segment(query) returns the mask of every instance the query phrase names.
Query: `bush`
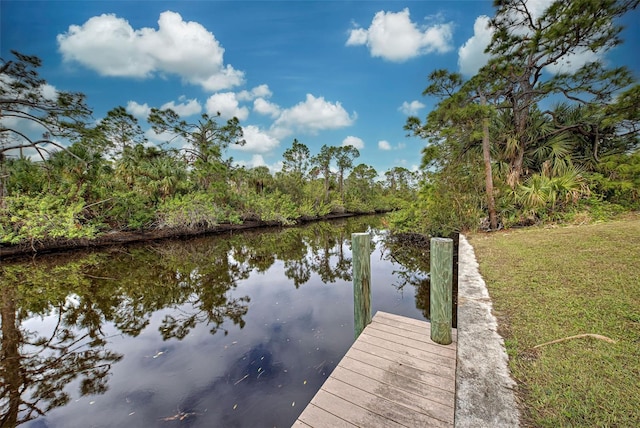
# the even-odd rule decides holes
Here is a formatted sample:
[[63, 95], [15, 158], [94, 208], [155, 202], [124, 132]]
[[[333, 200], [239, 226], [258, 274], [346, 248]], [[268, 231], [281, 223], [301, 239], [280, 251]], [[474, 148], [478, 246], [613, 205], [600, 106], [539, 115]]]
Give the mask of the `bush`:
[[216, 203], [214, 195], [210, 193], [197, 192], [184, 195], [179, 195], [165, 201], [158, 207], [157, 218], [160, 229], [164, 227], [179, 228], [193, 230], [204, 229], [216, 226], [223, 222], [228, 221], [232, 223], [237, 223], [241, 220], [236, 216], [231, 219], [225, 208], [221, 207]]
[[588, 176], [592, 190], [596, 193], [602, 195], [603, 200], [620, 205], [631, 210], [640, 210], [640, 150], [629, 154], [613, 155], [603, 158], [597, 168], [596, 172]]
[[156, 218], [156, 209], [153, 203], [139, 193], [134, 191], [128, 191], [126, 192], [119, 192], [112, 198], [110, 207], [105, 211], [105, 218], [111, 225], [115, 229], [127, 229], [132, 230], [149, 228], [153, 225]]
[[94, 238], [98, 232], [97, 225], [86, 221], [83, 216], [84, 201], [80, 200], [70, 203], [60, 196], [48, 195], [29, 196], [19, 195], [4, 198], [4, 208], [0, 208], [0, 243], [16, 244], [27, 241], [31, 242], [63, 238], [67, 239], [82, 238]]
[[246, 214], [250, 217], [256, 217], [261, 220], [267, 222], [275, 222], [284, 225], [288, 225], [295, 224], [295, 220], [301, 217], [296, 205], [288, 194], [284, 194], [279, 191], [263, 194], [252, 194], [245, 202], [245, 206]]

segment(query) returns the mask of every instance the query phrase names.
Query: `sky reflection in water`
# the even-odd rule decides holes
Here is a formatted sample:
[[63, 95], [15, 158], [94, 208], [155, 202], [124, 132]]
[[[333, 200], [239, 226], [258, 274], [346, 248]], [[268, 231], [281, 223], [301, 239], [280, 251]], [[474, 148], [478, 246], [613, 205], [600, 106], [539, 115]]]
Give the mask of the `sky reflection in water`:
[[[121, 248], [88, 255], [43, 258], [28, 265], [18, 264], [2, 266], [3, 296], [13, 292], [18, 321], [22, 321], [19, 336], [34, 343], [27, 330], [46, 337], [58, 326], [57, 339], [38, 346], [22, 345], [23, 364], [30, 362], [34, 374], [43, 363], [41, 355], [62, 355], [51, 346], [66, 340], [62, 330], [74, 331], [78, 335], [91, 331], [75, 354], [66, 356], [72, 366], [90, 351], [110, 352], [118, 358], [98, 358], [94, 367], [105, 367], [99, 381], [82, 383], [92, 372], [83, 365], [84, 374], [64, 377], [51, 368], [49, 379], [70, 395], [67, 404], [38, 396], [37, 387], [47, 383], [35, 375], [28, 379], [7, 376], [9, 386], [30, 387], [22, 394], [18, 419], [27, 417], [27, 404], [41, 398], [37, 405], [46, 414], [23, 424], [30, 427], [53, 427], [122, 426], [257, 427], [290, 426], [326, 379], [353, 342], [353, 298], [350, 241], [351, 233], [371, 230], [374, 237], [372, 260], [372, 313], [382, 310], [423, 320], [423, 311], [417, 308], [415, 294], [424, 295], [427, 274], [417, 271], [417, 262], [399, 250], [383, 246], [378, 216], [287, 229], [194, 239], [186, 242], [164, 242], [152, 246]], [[3, 326], [3, 351], [11, 350], [10, 333]], [[1, 402], [3, 418], [11, 413], [6, 392]], [[49, 302], [35, 301], [34, 295], [49, 296]], [[9, 290], [11, 280], [22, 285]], [[397, 260], [408, 261], [404, 267]]]

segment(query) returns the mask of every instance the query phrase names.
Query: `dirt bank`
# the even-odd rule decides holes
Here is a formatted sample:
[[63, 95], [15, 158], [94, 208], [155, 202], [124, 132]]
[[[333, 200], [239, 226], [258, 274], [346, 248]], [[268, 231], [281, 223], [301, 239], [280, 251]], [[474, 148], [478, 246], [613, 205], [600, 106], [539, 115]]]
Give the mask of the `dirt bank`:
[[[211, 228], [191, 229], [170, 228], [139, 231], [117, 231], [107, 232], [93, 239], [65, 239], [37, 241], [15, 245], [0, 244], [0, 260], [7, 260], [30, 255], [59, 252], [87, 248], [95, 248], [141, 242], [156, 241], [166, 239], [176, 239], [215, 234], [230, 233], [250, 229], [277, 227], [283, 227], [278, 222], [247, 221], [241, 224], [222, 224]], [[310, 222], [352, 217], [367, 214], [349, 213], [336, 213], [321, 217], [311, 218], [305, 218], [298, 220], [297, 225]]]

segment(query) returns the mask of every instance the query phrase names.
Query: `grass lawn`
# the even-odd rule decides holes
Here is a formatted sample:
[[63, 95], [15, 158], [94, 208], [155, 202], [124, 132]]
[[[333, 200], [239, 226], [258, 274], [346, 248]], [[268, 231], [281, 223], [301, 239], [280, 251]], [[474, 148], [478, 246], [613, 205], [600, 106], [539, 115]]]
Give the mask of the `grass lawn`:
[[[518, 384], [524, 425], [551, 427], [569, 426], [610, 427], [640, 427], [640, 216], [635, 215], [622, 220], [590, 225], [552, 228], [536, 228], [471, 235], [468, 240], [473, 246], [494, 304], [494, 308], [507, 349], [511, 372]], [[533, 349], [536, 345], [584, 333], [598, 334], [613, 339], [616, 343], [589, 337], [571, 339]]]

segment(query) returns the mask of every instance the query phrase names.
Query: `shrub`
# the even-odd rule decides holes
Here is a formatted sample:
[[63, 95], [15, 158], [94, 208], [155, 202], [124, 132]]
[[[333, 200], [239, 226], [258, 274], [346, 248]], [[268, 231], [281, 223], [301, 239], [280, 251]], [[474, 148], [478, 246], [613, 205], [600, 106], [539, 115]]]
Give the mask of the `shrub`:
[[[225, 209], [216, 204], [214, 195], [210, 193], [198, 192], [182, 195], [178, 195], [165, 201], [158, 207], [157, 218], [159, 227], [184, 228], [182, 229], [194, 230], [213, 227], [229, 219]], [[235, 217], [231, 222], [235, 223], [239, 222], [239, 218]]]
[[275, 222], [284, 225], [288, 225], [295, 224], [295, 220], [301, 217], [296, 205], [288, 194], [284, 194], [279, 191], [274, 192], [262, 194], [253, 194], [245, 202], [245, 208], [249, 216], [254, 216], [265, 222]]
[[62, 196], [47, 195], [29, 196], [21, 195], [6, 197], [4, 201], [4, 208], [0, 208], [0, 243], [16, 244], [27, 241], [32, 242], [36, 241], [63, 238], [67, 239], [82, 238], [94, 238], [98, 232], [97, 225], [86, 221], [83, 216], [84, 201], [80, 199], [72, 203], [68, 202]]

